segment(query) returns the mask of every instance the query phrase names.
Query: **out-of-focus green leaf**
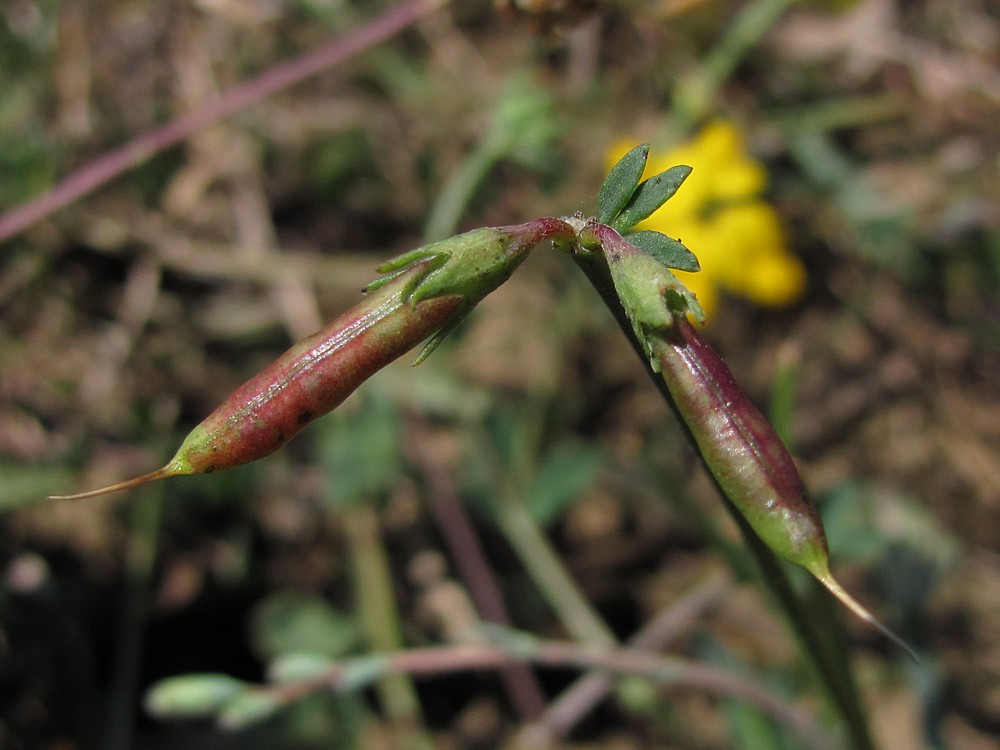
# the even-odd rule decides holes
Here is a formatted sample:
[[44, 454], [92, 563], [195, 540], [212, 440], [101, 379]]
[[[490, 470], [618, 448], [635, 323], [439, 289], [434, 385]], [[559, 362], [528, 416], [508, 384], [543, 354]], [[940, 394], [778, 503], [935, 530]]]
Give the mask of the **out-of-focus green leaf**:
[[270, 718], [279, 710], [284, 707], [285, 703], [277, 693], [260, 689], [248, 689], [237, 694], [223, 706], [217, 717], [217, 723], [222, 729], [234, 731], [246, 728], [260, 723]]
[[292, 653], [308, 653], [323, 657], [332, 658], [343, 655], [359, 642], [359, 633], [357, 625], [353, 619], [338, 610], [321, 597], [305, 595], [289, 592], [281, 592], [266, 598], [255, 609], [252, 616], [250, 630], [251, 643], [256, 653], [267, 662]]
[[268, 666], [268, 677], [270, 681], [280, 684], [320, 678], [328, 673], [333, 662], [327, 656], [313, 652], [296, 652], [281, 655]]
[[553, 521], [575, 500], [592, 485], [604, 461], [603, 453], [595, 447], [575, 442], [567, 442], [557, 446], [544, 458], [527, 496], [527, 504], [533, 515], [543, 524]]
[[45, 501], [48, 495], [71, 492], [75, 475], [65, 468], [40, 465], [17, 465], [0, 461], [0, 513], [36, 502]]
[[214, 673], [202, 673], [175, 676], [159, 681], [150, 688], [145, 697], [145, 707], [150, 714], [160, 718], [202, 718], [214, 716], [227, 704], [247, 688], [247, 683], [227, 675]]
[[328, 497], [331, 505], [339, 506], [376, 499], [396, 481], [399, 458], [398, 436], [399, 432], [398, 418], [392, 398], [366, 398], [361, 408], [353, 411], [342, 409], [324, 420], [319, 428], [318, 451], [330, 479]]

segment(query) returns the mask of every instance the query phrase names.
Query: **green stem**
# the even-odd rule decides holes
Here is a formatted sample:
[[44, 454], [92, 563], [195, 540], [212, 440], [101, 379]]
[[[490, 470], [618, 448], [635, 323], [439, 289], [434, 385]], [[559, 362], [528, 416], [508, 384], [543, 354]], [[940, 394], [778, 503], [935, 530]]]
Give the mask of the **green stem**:
[[539, 588], [563, 625], [574, 639], [583, 643], [609, 646], [617, 644], [616, 637], [580, 590], [576, 582], [569, 574], [547, 538], [523, 504], [504, 487], [496, 511], [499, 524], [504, 535], [515, 551], [533, 581]]
[[[520, 429], [512, 442], [515, 448], [504, 460], [497, 456], [494, 470], [498, 495], [495, 511], [498, 525], [532, 580], [567, 631], [575, 640], [589, 644], [609, 646], [617, 645], [617, 638], [580, 589], [549, 540], [523, 502], [526, 485], [537, 470], [536, 459], [543, 432], [542, 420], [536, 417], [542, 411], [536, 404], [518, 415], [517, 423]], [[484, 435], [480, 444], [490, 445], [489, 438]]]
[[[342, 516], [349, 543], [353, 581], [357, 610], [368, 645], [373, 652], [390, 652], [403, 648], [399, 615], [395, 603], [390, 564], [381, 540], [376, 512], [367, 504], [356, 503], [345, 508]], [[413, 681], [406, 675], [389, 673], [378, 680], [377, 688], [386, 716], [394, 721], [408, 724], [415, 729], [422, 726], [421, 708]], [[429, 739], [419, 735], [415, 738], [417, 747], [431, 748]]]
[[834, 637], [830, 628], [817, 623], [816, 616], [802, 596], [795, 591], [781, 562], [751, 529], [743, 517], [727, 501], [726, 504], [737, 523], [760, 568], [765, 582], [779, 602], [804, 651], [811, 656], [823, 687], [843, 719], [853, 748], [857, 750], [874, 750], [867, 723], [843, 644]]
[[711, 51], [698, 71], [678, 85], [674, 96], [673, 109], [680, 119], [689, 124], [702, 119], [712, 108], [712, 103], [719, 89], [732, 74], [746, 55], [773, 26], [789, 7], [799, 0], [757, 0], [744, 6], [719, 42]]
[[125, 581], [122, 602], [118, 621], [108, 701], [108, 720], [103, 746], [109, 749], [131, 747], [133, 740], [135, 699], [138, 683], [144, 637], [144, 627], [149, 605], [150, 585], [158, 553], [158, 540], [162, 514], [162, 486], [155, 486], [146, 490], [129, 509], [129, 536], [125, 552]]

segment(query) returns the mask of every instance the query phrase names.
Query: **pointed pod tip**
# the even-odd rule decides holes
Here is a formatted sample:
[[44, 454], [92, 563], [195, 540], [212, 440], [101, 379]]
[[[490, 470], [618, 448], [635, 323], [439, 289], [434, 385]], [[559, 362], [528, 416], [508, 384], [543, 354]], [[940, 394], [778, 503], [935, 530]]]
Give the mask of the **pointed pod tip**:
[[87, 499], [125, 490], [160, 479], [182, 473], [173, 469], [170, 464], [147, 474], [133, 478], [101, 488], [84, 492], [65, 495], [51, 495], [47, 498], [54, 501]]
[[920, 659], [915, 650], [898, 635], [886, 626], [852, 596], [828, 573], [816, 576], [819, 581], [844, 605], [859, 618], [888, 638], [904, 651], [914, 663], [919, 663]]

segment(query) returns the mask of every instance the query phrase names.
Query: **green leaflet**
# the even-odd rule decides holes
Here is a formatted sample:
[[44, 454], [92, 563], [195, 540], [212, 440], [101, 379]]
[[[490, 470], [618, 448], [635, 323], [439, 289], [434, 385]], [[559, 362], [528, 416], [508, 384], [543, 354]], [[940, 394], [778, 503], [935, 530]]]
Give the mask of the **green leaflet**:
[[700, 265], [695, 255], [679, 241], [656, 231], [645, 230], [626, 234], [624, 238], [633, 245], [660, 262], [667, 267], [690, 272], [696, 272], [700, 270]]
[[598, 200], [598, 222], [605, 224], [612, 222], [627, 204], [635, 192], [645, 167], [650, 147], [648, 143], [633, 148], [619, 160], [609, 172], [599, 191]]
[[672, 196], [692, 171], [690, 166], [678, 165], [644, 181], [639, 185], [624, 207], [609, 224], [619, 232], [624, 232], [650, 216]]

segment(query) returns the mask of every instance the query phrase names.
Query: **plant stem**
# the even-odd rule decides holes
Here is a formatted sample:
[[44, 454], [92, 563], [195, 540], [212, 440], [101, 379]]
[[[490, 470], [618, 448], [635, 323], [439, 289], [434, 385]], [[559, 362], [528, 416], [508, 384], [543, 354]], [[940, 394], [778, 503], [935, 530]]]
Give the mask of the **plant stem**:
[[673, 97], [674, 111], [685, 124], [694, 124], [710, 113], [717, 91], [733, 73], [746, 55], [774, 25], [784, 12], [799, 0], [755, 0], [742, 8], [721, 39], [710, 52], [696, 73], [679, 84]]
[[492, 129], [451, 175], [430, 210], [423, 234], [423, 240], [428, 243], [442, 239], [454, 233], [463, 212], [478, 187], [492, 168], [503, 156], [509, 147], [510, 137]]
[[326, 673], [314, 679], [262, 689], [276, 691], [281, 699], [288, 701], [322, 689], [365, 688], [372, 680], [388, 673], [404, 673], [417, 677], [430, 677], [470, 670], [499, 669], [514, 663], [528, 663], [548, 668], [599, 670], [622, 676], [639, 676], [662, 685], [693, 687], [717, 695], [739, 698], [751, 703], [795, 732], [807, 747], [813, 750], [832, 750], [834, 746], [822, 728], [806, 713], [793, 707], [787, 696], [776, 694], [757, 683], [719, 668], [677, 658], [663, 656], [644, 649], [609, 647], [539, 639], [532, 635], [516, 631], [505, 630], [488, 634], [487, 642], [418, 649], [360, 657], [338, 663]]
[[[395, 604], [390, 564], [381, 541], [377, 516], [370, 504], [358, 502], [345, 507], [342, 516], [349, 542], [354, 591], [358, 615], [370, 650], [379, 652], [397, 650], [403, 646], [399, 616]], [[415, 687], [411, 679], [402, 674], [387, 674], [378, 681], [378, 690], [386, 716], [393, 721], [410, 725], [415, 729], [422, 725], [421, 710]], [[417, 745], [431, 748], [429, 740], [425, 738]]]
[[536, 453], [541, 440], [542, 424], [537, 417], [540, 407], [535, 406], [516, 415], [517, 435], [510, 441], [514, 447], [510, 455], [501, 457], [499, 449], [489, 432], [483, 429], [475, 443], [479, 446], [492, 446], [488, 453], [497, 496], [493, 507], [496, 523], [533, 581], [566, 630], [575, 639], [588, 644], [609, 646], [617, 643], [617, 638], [580, 590], [576, 582], [566, 569], [560, 557], [522, 501], [526, 486], [536, 471]]
[[533, 581], [542, 591], [546, 600], [556, 613], [560, 621], [574, 639], [587, 644], [610, 646], [617, 644], [616, 636], [596, 612], [567, 571], [549, 541], [518, 497], [512, 495], [509, 490], [502, 489], [496, 511], [499, 525]]
[[[615, 685], [610, 674], [594, 672], [581, 677], [554, 701], [539, 720], [524, 729], [521, 735], [526, 747], [546, 747], [565, 738], [575, 725], [609, 694]], [[728, 587], [723, 575], [716, 575], [698, 585], [681, 599], [660, 612], [628, 641], [628, 647], [657, 651], [688, 630], [693, 622], [708, 610], [718, 605]]]
[[[421, 425], [421, 433], [412, 433], [406, 444], [423, 476], [429, 493], [428, 507], [461, 578], [469, 590], [476, 607], [484, 620], [503, 625], [511, 624], [498, 582], [466, 513], [451, 477], [451, 467], [434, 460], [426, 435], [427, 425]], [[529, 721], [539, 718], [545, 708], [545, 696], [535, 675], [527, 666], [520, 664], [499, 671], [508, 698], [522, 720]]]
[[326, 69], [335, 66], [384, 41], [444, 4], [449, 0], [410, 0], [390, 9], [366, 25], [343, 37], [338, 37], [295, 59], [274, 66], [257, 77], [231, 88], [204, 105], [142, 135], [94, 160], [67, 177], [46, 193], [0, 216], [0, 241], [10, 238], [40, 220], [147, 160], [157, 153], [183, 140], [202, 128]]
[[135, 697], [137, 689], [144, 637], [144, 628], [149, 602], [149, 588], [158, 553], [158, 539], [162, 514], [162, 486], [154, 486], [147, 489], [129, 508], [129, 535], [125, 552], [125, 580], [117, 626], [108, 700], [108, 717], [104, 739], [104, 747], [109, 749], [131, 747], [133, 743]]

